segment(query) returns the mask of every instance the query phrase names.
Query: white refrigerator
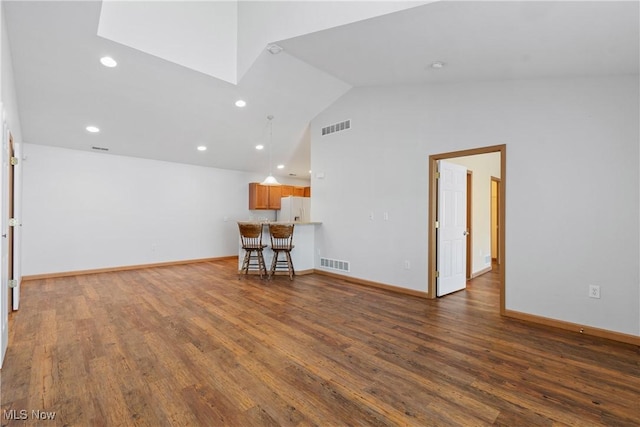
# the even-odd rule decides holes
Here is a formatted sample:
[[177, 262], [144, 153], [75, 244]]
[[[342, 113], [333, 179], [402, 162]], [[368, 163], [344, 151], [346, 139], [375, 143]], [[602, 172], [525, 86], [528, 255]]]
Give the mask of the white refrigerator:
[[301, 197], [289, 196], [281, 198], [281, 209], [278, 217], [278, 221], [287, 222], [310, 222], [310, 197]]

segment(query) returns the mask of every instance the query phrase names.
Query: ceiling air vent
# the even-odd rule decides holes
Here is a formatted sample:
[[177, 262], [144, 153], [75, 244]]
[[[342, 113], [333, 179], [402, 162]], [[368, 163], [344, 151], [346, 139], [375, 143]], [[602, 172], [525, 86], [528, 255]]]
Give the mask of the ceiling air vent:
[[109, 148], [104, 147], [93, 146], [91, 147], [93, 150], [100, 151], [109, 151]]
[[328, 135], [329, 134], [346, 130], [350, 129], [351, 125], [350, 120], [347, 120], [342, 122], [327, 126], [322, 128], [322, 136]]

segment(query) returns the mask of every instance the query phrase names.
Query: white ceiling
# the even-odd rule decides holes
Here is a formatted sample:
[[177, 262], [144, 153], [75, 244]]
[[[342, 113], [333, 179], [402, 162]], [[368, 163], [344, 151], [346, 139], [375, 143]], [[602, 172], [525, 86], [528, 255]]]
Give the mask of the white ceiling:
[[[173, 28], [174, 50], [166, 55], [167, 39], [152, 38], [163, 43], [143, 47], [112, 25], [110, 34], [98, 35], [102, 2], [30, 2], [4, 1], [4, 12], [11, 48], [23, 141], [91, 151], [93, 146], [110, 148], [108, 153], [263, 173], [268, 172], [268, 150], [255, 151], [256, 143], [269, 144], [266, 115], [273, 114], [273, 162], [287, 165], [281, 174], [308, 178], [309, 160], [308, 122], [353, 86], [410, 84], [551, 77], [639, 74], [639, 2], [435, 2], [248, 2], [242, 1], [227, 16], [236, 23], [215, 26], [227, 34], [237, 27], [237, 37], [230, 45], [220, 35], [199, 35], [193, 28], [207, 29], [200, 16], [197, 23], [184, 16], [174, 22], [188, 37]], [[203, 61], [205, 70], [189, 63], [208, 51], [221, 52], [219, 63]], [[102, 67], [97, 60], [107, 53], [120, 63], [114, 70]], [[275, 41], [286, 50], [278, 55], [269, 54], [263, 47]], [[103, 130], [98, 134], [88, 134], [83, 127], [93, 123]], [[428, 66], [437, 60], [447, 64], [437, 71]], [[248, 106], [239, 110], [233, 103], [242, 97]], [[205, 153], [196, 151], [196, 145], [207, 145]], [[138, 3], [151, 8], [155, 2]], [[226, 22], [217, 14], [215, 23]], [[146, 28], [163, 29], [156, 23]]]
[[[292, 55], [354, 86], [463, 81], [520, 79], [545, 77], [637, 74], [639, 65], [639, 27], [638, 2], [524, 1], [443, 1], [295, 38], [279, 43]], [[447, 63], [444, 69], [434, 70], [428, 66], [435, 62]]]

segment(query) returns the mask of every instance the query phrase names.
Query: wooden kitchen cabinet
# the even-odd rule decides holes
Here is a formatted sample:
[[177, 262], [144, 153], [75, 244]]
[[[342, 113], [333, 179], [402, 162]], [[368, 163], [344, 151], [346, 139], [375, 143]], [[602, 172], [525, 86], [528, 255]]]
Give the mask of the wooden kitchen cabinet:
[[294, 194], [294, 187], [290, 185], [282, 185], [281, 188], [282, 196], [280, 197], [284, 197], [293, 196]]
[[281, 203], [282, 191], [281, 186], [269, 186], [269, 205], [268, 209], [277, 210], [281, 209]]
[[296, 186], [288, 185], [281, 185], [282, 197], [294, 196], [299, 197], [305, 197], [306, 190], [307, 187]]
[[249, 183], [249, 209], [252, 210], [264, 209], [268, 209], [269, 201], [269, 187], [263, 186], [258, 183]]
[[249, 210], [279, 210], [281, 207], [281, 201], [282, 193], [281, 186], [265, 186], [258, 183], [249, 183]]
[[305, 187], [288, 185], [272, 186], [266, 186], [259, 183], [249, 183], [249, 210], [277, 210], [281, 209], [281, 198], [284, 197], [294, 196], [299, 197], [310, 197], [310, 187]]

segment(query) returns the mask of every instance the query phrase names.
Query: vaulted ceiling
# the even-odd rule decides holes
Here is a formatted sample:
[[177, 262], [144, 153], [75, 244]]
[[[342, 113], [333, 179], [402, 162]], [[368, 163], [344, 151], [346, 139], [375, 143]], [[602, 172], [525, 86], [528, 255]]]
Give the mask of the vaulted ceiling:
[[[256, 144], [270, 145], [266, 115], [273, 115], [273, 162], [286, 165], [279, 174], [308, 178], [309, 163], [309, 121], [353, 87], [375, 85], [438, 84], [448, 82], [542, 78], [571, 76], [638, 75], [639, 61], [639, 2], [426, 2], [198, 1], [121, 2], [117, 1], [4, 1], [4, 18], [7, 27], [24, 142], [94, 151], [93, 146], [109, 150], [100, 152], [245, 171], [268, 172], [268, 150], [256, 151]], [[114, 69], [101, 66], [99, 58], [111, 55], [119, 64]], [[275, 43], [284, 50], [272, 55], [265, 47]], [[92, 135], [85, 130], [86, 125], [97, 125], [102, 131]], [[248, 104], [242, 109], [233, 104], [240, 98]], [[443, 68], [431, 68], [434, 62], [444, 62]], [[196, 151], [198, 145], [207, 146], [207, 151]]]

